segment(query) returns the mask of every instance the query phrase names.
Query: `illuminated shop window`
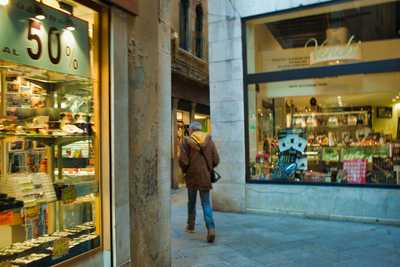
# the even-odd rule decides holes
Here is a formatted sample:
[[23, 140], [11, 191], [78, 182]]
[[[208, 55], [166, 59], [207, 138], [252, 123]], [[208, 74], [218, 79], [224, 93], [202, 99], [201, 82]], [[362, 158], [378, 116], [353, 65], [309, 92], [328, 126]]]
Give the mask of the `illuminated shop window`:
[[87, 7], [68, 0], [69, 5], [62, 6], [58, 1], [10, 0], [7, 6], [0, 6], [0, 51], [0, 87], [1, 91], [0, 146], [0, 266], [50, 266], [73, 257], [100, 246], [101, 228], [99, 158], [98, 101], [94, 96], [99, 89], [98, 58], [98, 13]]
[[[392, 61], [400, 59], [400, 43], [399, 35], [400, 1], [350, 1], [248, 20], [246, 24], [248, 73], [246, 93], [247, 123], [248, 181], [262, 181], [292, 183], [395, 186], [400, 185], [400, 93], [399, 89], [400, 73], [390, 67]], [[259, 81], [254, 82], [255, 75]]]

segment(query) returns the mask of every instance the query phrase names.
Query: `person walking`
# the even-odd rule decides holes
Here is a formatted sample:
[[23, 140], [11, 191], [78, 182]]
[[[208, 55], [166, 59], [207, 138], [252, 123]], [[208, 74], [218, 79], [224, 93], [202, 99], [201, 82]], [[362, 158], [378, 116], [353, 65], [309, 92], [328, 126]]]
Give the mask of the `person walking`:
[[189, 137], [185, 137], [181, 146], [181, 150], [179, 158], [179, 163], [182, 170], [185, 175], [185, 180], [188, 192], [188, 217], [186, 231], [193, 234], [195, 230], [196, 206], [197, 191], [199, 192], [206, 226], [208, 231], [207, 236], [207, 241], [210, 243], [214, 242], [215, 238], [215, 223], [213, 217], [213, 212], [210, 200], [210, 190], [212, 189], [211, 176], [211, 168], [216, 167], [219, 163], [219, 156], [216, 147], [209, 134], [202, 132], [202, 125], [197, 121], [193, 121], [189, 126]]

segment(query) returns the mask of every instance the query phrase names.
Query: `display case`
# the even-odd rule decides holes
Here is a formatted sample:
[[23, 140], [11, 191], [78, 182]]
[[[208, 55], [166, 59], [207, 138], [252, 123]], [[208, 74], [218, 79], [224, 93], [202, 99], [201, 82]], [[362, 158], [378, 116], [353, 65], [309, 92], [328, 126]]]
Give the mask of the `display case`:
[[0, 266], [51, 266], [98, 247], [102, 244], [101, 220], [102, 216], [100, 184], [101, 156], [100, 141], [101, 135], [100, 126], [101, 116], [108, 116], [99, 113], [102, 96], [100, 74], [100, 20], [102, 12], [87, 1], [68, 1], [62, 4], [57, 1], [18, 0], [5, 2], [0, 8], [0, 42], [1, 46], [0, 59]]
[[95, 135], [93, 100], [93, 82], [88, 78], [81, 78], [33, 68], [10, 65], [0, 67], [1, 87], [0, 143], [0, 264], [13, 264], [19, 266], [49, 266], [94, 248], [100, 246], [99, 211], [99, 177], [96, 172]]

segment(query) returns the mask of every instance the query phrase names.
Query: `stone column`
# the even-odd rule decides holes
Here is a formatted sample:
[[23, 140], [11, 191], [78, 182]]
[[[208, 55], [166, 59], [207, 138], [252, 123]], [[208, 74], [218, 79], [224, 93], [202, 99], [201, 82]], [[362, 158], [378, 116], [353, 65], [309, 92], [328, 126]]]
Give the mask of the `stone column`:
[[169, 22], [170, 10], [170, 0], [138, 0], [140, 15], [129, 22], [129, 49], [128, 69], [129, 77], [129, 154], [131, 226], [131, 266], [150, 267], [171, 266], [170, 231], [171, 143], [171, 65], [170, 42], [170, 26]]
[[213, 204], [216, 210], [241, 212], [245, 211], [246, 204], [245, 191], [246, 186], [245, 181], [245, 152], [244, 129], [243, 77], [242, 58], [241, 19], [232, 7], [229, 1], [220, 1], [208, 1], [209, 41], [210, 107], [213, 128], [212, 135], [220, 154], [221, 161], [217, 169], [221, 174], [223, 178], [221, 181], [215, 184], [213, 192]]

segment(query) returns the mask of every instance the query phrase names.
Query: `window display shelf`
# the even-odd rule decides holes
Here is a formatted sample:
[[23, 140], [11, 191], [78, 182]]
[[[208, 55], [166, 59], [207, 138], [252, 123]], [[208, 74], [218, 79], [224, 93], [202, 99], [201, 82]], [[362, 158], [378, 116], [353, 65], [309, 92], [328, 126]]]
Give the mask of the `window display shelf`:
[[366, 111], [346, 111], [328, 112], [324, 112], [306, 113], [297, 113], [293, 114], [293, 117], [318, 117], [331, 116], [350, 115], [367, 115], [368, 113], [368, 111], [364, 110]]
[[[98, 215], [99, 181], [95, 171], [96, 162], [94, 145], [95, 141], [93, 118], [93, 87], [91, 82], [85, 82], [61, 80], [54, 82], [33, 79], [29, 72], [23, 74], [4, 69], [0, 74], [0, 86], [2, 91], [0, 105], [0, 180], [0, 192], [12, 197], [22, 203], [20, 210], [14, 209], [3, 216], [4, 235], [0, 237], [0, 248], [10, 245], [13, 249], [15, 242], [25, 243], [29, 240], [57, 236], [58, 233], [90, 220], [97, 222]], [[17, 252], [9, 259], [10, 263], [20, 266], [49, 266], [90, 249], [90, 240], [76, 240], [71, 236], [69, 254], [54, 259], [51, 247], [43, 249], [47, 245], [42, 245], [40, 249], [24, 250], [25, 245], [11, 252]], [[14, 220], [14, 214], [20, 214], [20, 220]], [[2, 255], [0, 250], [0, 267]]]
[[362, 129], [370, 126], [362, 124], [357, 124], [359, 125], [343, 125], [333, 126], [325, 125], [311, 126], [301, 127], [309, 130], [313, 130], [317, 131], [318, 129], [319, 131], [334, 130], [340, 131], [347, 130], [353, 130]]
[[313, 155], [313, 160], [319, 160], [327, 162], [340, 162], [344, 160], [366, 159], [371, 164], [374, 157], [388, 157], [390, 153], [390, 147], [387, 143], [382, 145], [338, 145], [334, 146], [314, 145], [308, 146], [313, 152], [317, 152], [317, 154]]
[[340, 144], [331, 146], [327, 145], [313, 144], [308, 144], [307, 147], [316, 148], [387, 148], [390, 146], [387, 144], [374, 144], [372, 145], [366, 144], [367, 145], [359, 144], [342, 145]]
[[66, 145], [74, 143], [80, 141], [85, 141], [90, 140], [94, 137], [91, 135], [52, 135], [30, 134], [14, 134], [0, 133], [0, 138], [11, 138], [9, 137], [18, 138], [23, 138], [37, 140], [42, 142], [48, 145]]
[[[0, 265], [5, 263], [10, 264], [4, 266], [25, 266], [29, 267], [38, 266], [50, 266], [58, 263], [64, 260], [75, 256], [100, 246], [100, 238], [96, 233], [94, 222], [88, 222], [83, 224], [68, 228], [61, 232], [56, 232], [50, 235], [46, 235], [41, 237], [14, 244], [8, 247], [0, 249]], [[63, 255], [56, 255], [59, 250], [64, 251]]]

